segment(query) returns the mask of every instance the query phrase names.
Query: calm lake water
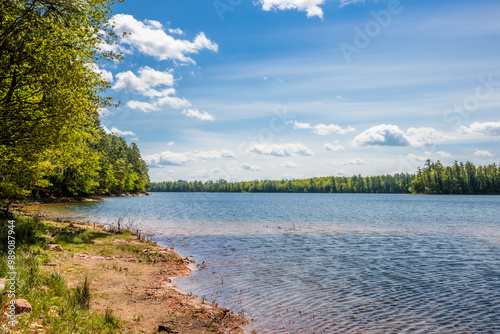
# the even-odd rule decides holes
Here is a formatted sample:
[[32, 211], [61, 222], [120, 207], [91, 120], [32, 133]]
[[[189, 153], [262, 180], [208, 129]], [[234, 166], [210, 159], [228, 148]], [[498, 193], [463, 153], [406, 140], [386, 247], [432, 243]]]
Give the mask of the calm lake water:
[[197, 264], [206, 263], [203, 269], [198, 268], [191, 276], [177, 279], [176, 285], [181, 289], [217, 302], [254, 320], [247, 328], [248, 332], [255, 330], [260, 333], [500, 333], [500, 196], [424, 196], [369, 194], [252, 194], [154, 193], [149, 197], [113, 198], [97, 203], [54, 205], [43, 208], [57, 215], [107, 223], [122, 217], [133, 220], [154, 235], [154, 239], [164, 246], [172, 246], [183, 256], [193, 256]]

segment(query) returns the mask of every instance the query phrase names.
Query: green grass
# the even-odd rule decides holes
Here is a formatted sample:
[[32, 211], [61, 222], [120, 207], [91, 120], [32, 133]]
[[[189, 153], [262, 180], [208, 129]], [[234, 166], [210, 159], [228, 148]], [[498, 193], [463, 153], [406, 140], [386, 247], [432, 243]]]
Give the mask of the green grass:
[[65, 293], [67, 293], [67, 287], [66, 282], [62, 275], [58, 272], [54, 271], [52, 271], [47, 278], [46, 283], [49, 288], [51, 288], [56, 296], [64, 296]]
[[108, 307], [105, 311], [104, 317], [104, 321], [106, 325], [107, 325], [111, 328], [118, 328], [120, 321], [113, 313], [113, 311], [109, 308]]
[[87, 276], [86, 276], [83, 282], [80, 283], [77, 287], [72, 290], [70, 296], [70, 300], [72, 304], [72, 306], [76, 307], [80, 307], [87, 310], [90, 309], [90, 301], [91, 297], [90, 290], [90, 283]]
[[[50, 256], [59, 256], [55, 253], [49, 255], [42, 247], [51, 237], [65, 243], [64, 247], [89, 245], [97, 238], [102, 237], [102, 234], [85, 231], [78, 231], [53, 227], [34, 218], [15, 216], [15, 224], [16, 250], [15, 269], [17, 273], [16, 298], [26, 299], [32, 305], [32, 311], [30, 315], [17, 315], [15, 319], [19, 322], [15, 328], [17, 332], [28, 333], [30, 324], [37, 323], [42, 325], [45, 333], [76, 333], [83, 334], [106, 333], [126, 333], [119, 325], [119, 319], [108, 310], [103, 314], [89, 311], [91, 297], [90, 282], [86, 277], [74, 288], [70, 288], [61, 273], [57, 271], [47, 271], [41, 270], [41, 264], [50, 262]], [[8, 277], [9, 270], [6, 249], [7, 234], [6, 221], [0, 221], [0, 277]], [[0, 306], [10, 301], [7, 294], [0, 293]], [[0, 324], [8, 321], [1, 317]]]

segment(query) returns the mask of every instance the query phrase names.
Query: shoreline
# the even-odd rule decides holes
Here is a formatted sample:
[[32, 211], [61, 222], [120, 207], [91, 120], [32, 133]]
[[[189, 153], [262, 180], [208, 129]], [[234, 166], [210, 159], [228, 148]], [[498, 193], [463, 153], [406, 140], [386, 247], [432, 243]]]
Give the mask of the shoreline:
[[[169, 333], [216, 333], [239, 334], [245, 333], [243, 327], [250, 321], [213, 302], [209, 304], [202, 298], [189, 294], [173, 286], [176, 278], [188, 275], [194, 270], [191, 265], [194, 261], [187, 258], [183, 258], [172, 249], [160, 246], [156, 243], [145, 240], [131, 230], [117, 231], [99, 224], [47, 216], [40, 207], [47, 203], [31, 203], [16, 207], [23, 215], [36, 217], [45, 223], [59, 229], [75, 228], [84, 230], [88, 233], [96, 233], [103, 236], [83, 245], [63, 244], [64, 252], [51, 252], [50, 257], [51, 264], [44, 266], [44, 270], [57, 270], [65, 277], [70, 285], [74, 285], [85, 273], [92, 282], [91, 289], [95, 297], [91, 303], [91, 311], [102, 313], [104, 309], [111, 309], [123, 323], [123, 328], [133, 333], [155, 333], [162, 331]], [[34, 205], [37, 210], [29, 210]]]

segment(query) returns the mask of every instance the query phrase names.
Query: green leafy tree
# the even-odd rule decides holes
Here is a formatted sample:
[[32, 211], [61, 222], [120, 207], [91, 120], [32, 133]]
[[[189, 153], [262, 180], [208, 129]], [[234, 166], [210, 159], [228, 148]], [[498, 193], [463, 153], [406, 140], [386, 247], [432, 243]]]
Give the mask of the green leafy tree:
[[[67, 185], [76, 192], [89, 191], [96, 186], [91, 171], [99, 157], [88, 153], [92, 144], [99, 140], [98, 110], [112, 104], [111, 99], [102, 96], [109, 84], [94, 70], [99, 62], [119, 58], [116, 54], [101, 51], [101, 45], [114, 43], [116, 38], [108, 24], [111, 13], [112, 0], [0, 0], [0, 198], [6, 200], [29, 195], [32, 190], [51, 186], [49, 175], [54, 172], [59, 175], [75, 174], [81, 184]], [[80, 159], [87, 156], [85, 163]]]
[[[0, 197], [6, 199], [28, 195], [33, 188], [50, 186], [47, 176], [53, 171], [73, 164], [70, 157], [75, 149], [82, 153], [89, 148], [88, 142], [96, 141], [99, 122], [98, 109], [111, 105], [111, 99], [101, 96], [109, 84], [94, 69], [99, 61], [120, 58], [109, 52], [102, 52], [100, 46], [104, 43], [113, 43], [116, 37], [108, 25], [113, 1], [103, 0], [80, 1], [76, 0], [1, 0], [0, 6]], [[82, 169], [94, 167], [80, 164], [75, 172], [85, 174]]]

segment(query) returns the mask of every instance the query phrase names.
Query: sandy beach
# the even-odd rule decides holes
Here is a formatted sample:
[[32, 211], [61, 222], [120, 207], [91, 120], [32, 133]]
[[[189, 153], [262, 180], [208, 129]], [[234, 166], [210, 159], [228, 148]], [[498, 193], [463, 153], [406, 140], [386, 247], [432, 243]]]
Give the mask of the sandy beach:
[[[179, 256], [173, 249], [162, 247], [154, 243], [147, 241], [128, 231], [112, 232], [99, 225], [81, 222], [43, 217], [44, 222], [64, 231], [79, 231], [86, 230], [87, 235], [92, 235], [92, 240], [88, 243], [64, 243], [61, 251], [47, 251], [43, 267], [47, 271], [59, 271], [70, 287], [74, 286], [85, 277], [89, 278], [92, 298], [90, 305], [90, 311], [102, 313], [109, 308], [121, 321], [121, 331], [129, 333], [223, 333], [232, 334], [243, 333], [242, 327], [248, 320], [218, 305], [176, 289], [173, 284], [175, 278], [189, 274], [196, 265], [193, 260]], [[40, 205], [34, 207], [27, 206], [21, 209], [30, 216], [40, 209]], [[56, 244], [53, 236], [48, 236], [50, 242]]]

